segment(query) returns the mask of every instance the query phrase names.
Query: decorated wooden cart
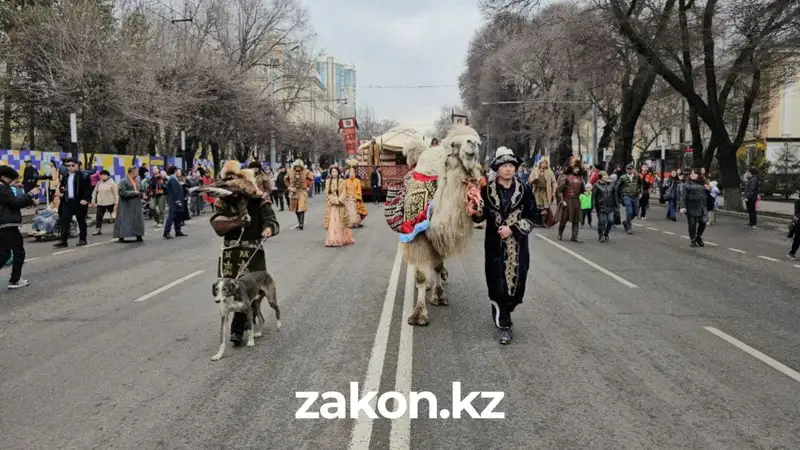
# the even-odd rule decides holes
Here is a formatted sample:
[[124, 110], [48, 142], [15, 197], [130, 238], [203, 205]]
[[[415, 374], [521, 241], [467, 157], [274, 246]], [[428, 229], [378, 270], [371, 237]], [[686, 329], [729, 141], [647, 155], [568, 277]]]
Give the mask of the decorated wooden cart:
[[386, 188], [393, 185], [399, 185], [408, 171], [409, 167], [402, 152], [407, 142], [413, 139], [423, 139], [422, 135], [413, 128], [405, 127], [395, 127], [377, 137], [365, 142], [358, 148], [356, 169], [357, 176], [361, 179], [363, 196], [365, 200], [372, 199], [371, 176], [377, 166], [380, 166], [383, 177], [383, 195], [386, 195]]

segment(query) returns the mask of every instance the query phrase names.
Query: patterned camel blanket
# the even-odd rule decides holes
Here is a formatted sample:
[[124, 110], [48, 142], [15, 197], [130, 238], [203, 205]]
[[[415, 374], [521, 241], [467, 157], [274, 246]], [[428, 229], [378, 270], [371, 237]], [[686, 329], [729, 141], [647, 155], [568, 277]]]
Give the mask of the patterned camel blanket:
[[410, 243], [419, 233], [423, 232], [428, 228], [431, 210], [431, 204], [437, 185], [437, 177], [426, 175], [412, 171], [407, 175], [402, 184], [388, 193], [385, 208], [385, 215], [387, 223], [393, 231], [399, 233], [401, 242]]

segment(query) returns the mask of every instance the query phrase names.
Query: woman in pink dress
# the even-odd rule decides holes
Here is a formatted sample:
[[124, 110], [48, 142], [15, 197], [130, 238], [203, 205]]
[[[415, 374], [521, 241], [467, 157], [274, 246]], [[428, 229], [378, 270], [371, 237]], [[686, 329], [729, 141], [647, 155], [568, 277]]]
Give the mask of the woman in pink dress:
[[326, 204], [326, 209], [323, 226], [327, 230], [325, 244], [326, 247], [339, 247], [352, 244], [354, 243], [353, 234], [350, 225], [351, 221], [346, 206], [346, 188], [345, 181], [340, 175], [338, 167], [335, 166], [330, 168], [328, 177], [325, 184]]

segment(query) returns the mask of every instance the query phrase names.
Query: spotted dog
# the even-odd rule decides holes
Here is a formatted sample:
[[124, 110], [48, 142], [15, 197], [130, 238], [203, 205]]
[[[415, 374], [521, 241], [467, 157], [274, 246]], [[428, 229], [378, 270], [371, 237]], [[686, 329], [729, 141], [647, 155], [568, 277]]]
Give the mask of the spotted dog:
[[220, 345], [219, 350], [211, 359], [216, 361], [222, 358], [230, 333], [229, 320], [230, 313], [241, 312], [246, 314], [249, 332], [247, 346], [252, 348], [255, 344], [254, 338], [262, 336], [264, 317], [261, 311], [261, 303], [265, 297], [270, 306], [275, 312], [277, 323], [277, 330], [281, 328], [280, 313], [277, 301], [276, 286], [273, 278], [265, 271], [247, 273], [238, 279], [230, 278], [221, 278], [212, 285], [212, 293], [214, 297], [214, 301], [220, 305], [221, 322], [220, 327]]

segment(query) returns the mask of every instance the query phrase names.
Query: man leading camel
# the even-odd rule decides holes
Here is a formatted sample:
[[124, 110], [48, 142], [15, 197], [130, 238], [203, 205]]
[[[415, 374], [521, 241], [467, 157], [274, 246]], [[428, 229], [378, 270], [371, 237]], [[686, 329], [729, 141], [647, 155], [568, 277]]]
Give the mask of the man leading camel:
[[481, 189], [481, 195], [483, 202], [483, 210], [473, 217], [474, 222], [487, 221], [484, 246], [485, 252], [485, 274], [493, 317], [496, 327], [500, 328], [500, 344], [508, 345], [512, 338], [512, 327], [511, 314], [517, 305], [521, 303], [524, 296], [530, 257], [529, 253], [528, 236], [533, 229], [538, 213], [537, 205], [529, 185], [518, 181], [515, 176], [515, 172], [520, 163], [511, 150], [501, 146], [497, 151], [491, 166], [498, 176]]

